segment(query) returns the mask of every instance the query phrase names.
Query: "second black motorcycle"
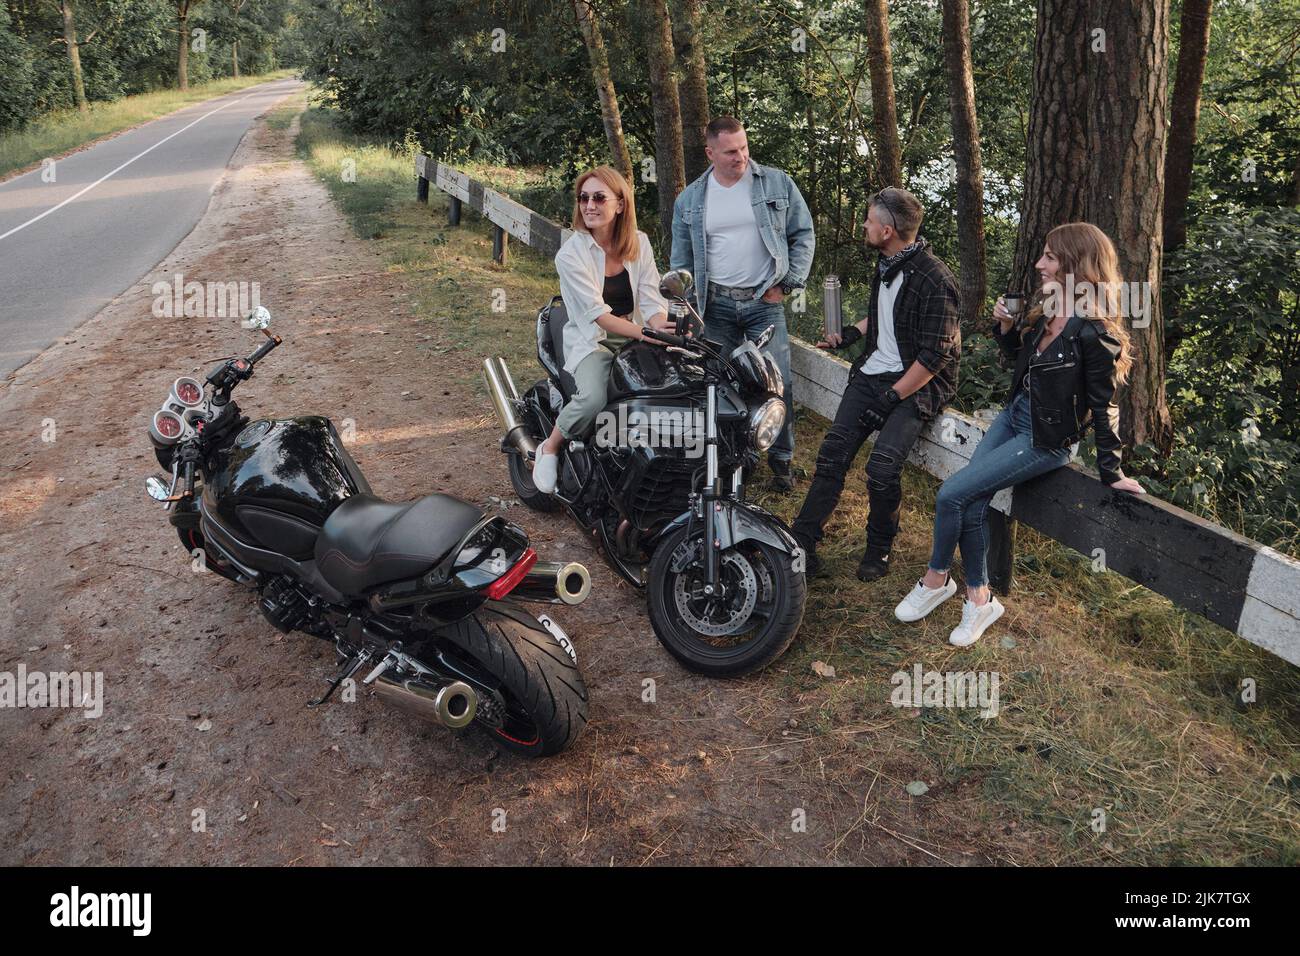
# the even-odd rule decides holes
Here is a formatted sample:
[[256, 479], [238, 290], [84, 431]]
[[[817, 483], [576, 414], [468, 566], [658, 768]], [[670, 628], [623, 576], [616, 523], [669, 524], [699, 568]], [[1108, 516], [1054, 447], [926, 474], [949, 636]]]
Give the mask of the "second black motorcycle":
[[485, 360], [485, 380], [505, 433], [502, 442], [515, 494], [529, 507], [544, 512], [564, 508], [587, 531], [622, 577], [646, 592], [653, 631], [668, 651], [689, 669], [712, 676], [735, 677], [759, 670], [780, 656], [791, 643], [802, 621], [806, 592], [802, 551], [780, 518], [745, 500], [745, 475], [775, 441], [785, 421], [782, 377], [774, 358], [764, 349], [774, 329], [726, 354], [700, 334], [704, 325], [690, 303], [691, 275], [681, 269], [664, 275], [660, 285], [676, 320], [675, 334], [646, 328], [643, 334], [664, 344], [630, 343], [617, 352], [609, 373], [608, 404], [585, 441], [569, 441], [560, 453], [558, 488], [553, 496], [539, 492], [531, 478], [536, 451], [574, 390], [573, 378], [564, 370], [563, 329], [568, 317], [558, 296], [538, 314], [537, 356], [548, 375], [520, 396], [502, 358]]

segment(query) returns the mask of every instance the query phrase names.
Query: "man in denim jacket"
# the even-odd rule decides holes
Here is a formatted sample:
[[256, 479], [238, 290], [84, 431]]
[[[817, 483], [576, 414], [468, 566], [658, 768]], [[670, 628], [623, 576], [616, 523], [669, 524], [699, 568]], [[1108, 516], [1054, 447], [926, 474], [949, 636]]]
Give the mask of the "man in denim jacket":
[[813, 260], [815, 240], [811, 213], [789, 174], [751, 161], [744, 127], [732, 117], [722, 115], [708, 124], [706, 153], [712, 165], [677, 197], [674, 207], [670, 268], [692, 270], [698, 309], [705, 322], [707, 336], [730, 352], [745, 338], [756, 341], [768, 326], [776, 326], [769, 346], [784, 379], [786, 423], [768, 454], [778, 490], [792, 491], [793, 421], [789, 339], [783, 304], [785, 297], [805, 286]]

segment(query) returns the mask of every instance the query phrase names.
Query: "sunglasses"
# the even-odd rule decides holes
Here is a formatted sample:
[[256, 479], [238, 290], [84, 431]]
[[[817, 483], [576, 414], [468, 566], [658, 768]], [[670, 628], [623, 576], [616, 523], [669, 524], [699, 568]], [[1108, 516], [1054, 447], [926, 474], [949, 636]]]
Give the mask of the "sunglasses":
[[872, 206], [877, 206], [884, 209], [889, 215], [891, 222], [888, 224], [897, 232], [896, 216], [891, 204], [890, 196], [886, 196], [887, 189], [878, 192], [868, 200], [868, 209]]
[[607, 193], [592, 193], [580, 192], [577, 197], [579, 206], [585, 205], [592, 201], [598, 206], [604, 206], [611, 198]]

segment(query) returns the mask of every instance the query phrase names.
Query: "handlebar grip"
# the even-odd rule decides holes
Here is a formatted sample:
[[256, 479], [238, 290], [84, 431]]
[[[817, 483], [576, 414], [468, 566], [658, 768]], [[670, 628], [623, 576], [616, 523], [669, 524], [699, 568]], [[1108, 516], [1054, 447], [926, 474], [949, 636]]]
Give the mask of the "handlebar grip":
[[267, 354], [281, 343], [280, 337], [276, 336], [270, 338], [251, 355], [247, 359], [248, 363], [252, 365], [261, 360]]
[[682, 347], [686, 346], [686, 341], [683, 337], [660, 331], [646, 325], [643, 329], [643, 336], [661, 341], [667, 344]]
[[185, 465], [185, 470], [184, 474], [185, 480], [185, 497], [193, 497], [195, 479], [195, 465], [193, 461], [187, 461]]

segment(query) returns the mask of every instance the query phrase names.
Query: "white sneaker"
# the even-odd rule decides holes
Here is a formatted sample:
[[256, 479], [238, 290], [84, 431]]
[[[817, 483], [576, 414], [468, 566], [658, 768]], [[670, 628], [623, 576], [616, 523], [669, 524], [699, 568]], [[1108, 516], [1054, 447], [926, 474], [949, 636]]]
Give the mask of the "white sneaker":
[[533, 482], [537, 490], [545, 494], [553, 494], [556, 490], [558, 475], [558, 455], [539, 451], [532, 475]]
[[1006, 610], [994, 595], [985, 605], [976, 605], [969, 600], [963, 601], [963, 611], [961, 623], [951, 632], [949, 640], [951, 644], [960, 647], [966, 647], [976, 642], [990, 625], [997, 621]]
[[906, 623], [917, 622], [957, 592], [957, 584], [950, 575], [940, 588], [928, 588], [920, 581], [903, 601], [898, 604], [895, 610], [895, 614], [898, 620]]

